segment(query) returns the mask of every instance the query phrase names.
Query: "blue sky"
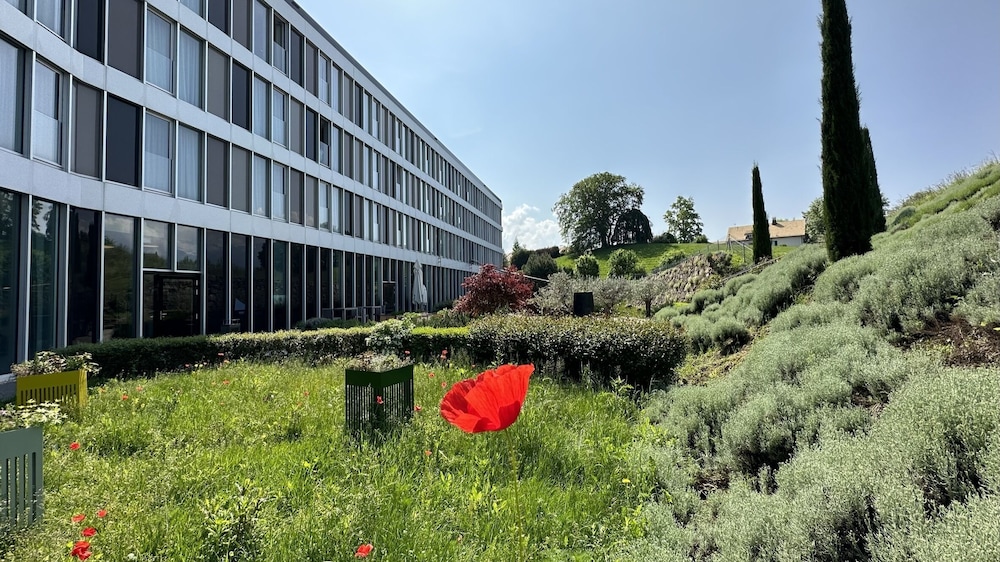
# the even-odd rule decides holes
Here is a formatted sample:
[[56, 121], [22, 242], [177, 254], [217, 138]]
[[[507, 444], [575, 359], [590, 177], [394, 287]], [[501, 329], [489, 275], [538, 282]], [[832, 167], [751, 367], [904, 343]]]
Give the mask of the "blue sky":
[[[727, 226], [751, 223], [750, 171], [755, 160], [760, 167], [768, 215], [795, 218], [822, 192], [820, 173], [820, 0], [624, 0], [598, 2], [593, 0], [298, 0], [299, 4], [503, 200], [505, 250], [517, 239], [529, 249], [561, 242], [551, 206], [579, 180], [603, 170], [621, 175], [645, 188], [644, 210], [658, 234], [666, 229], [661, 216], [678, 195], [693, 197], [710, 239], [724, 238]], [[848, 0], [853, 29], [855, 76], [861, 96], [861, 120], [870, 128], [882, 192], [893, 202], [1000, 153], [1000, 7], [997, 0]]]

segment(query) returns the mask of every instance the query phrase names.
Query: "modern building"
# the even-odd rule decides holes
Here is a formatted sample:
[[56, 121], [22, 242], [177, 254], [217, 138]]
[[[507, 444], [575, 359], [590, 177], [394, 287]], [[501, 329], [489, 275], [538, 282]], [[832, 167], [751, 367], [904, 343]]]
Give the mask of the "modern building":
[[461, 281], [483, 263], [501, 264], [501, 201], [299, 6], [289, 0], [0, 0], [0, 371], [42, 349], [122, 338], [284, 329], [310, 317], [366, 317], [416, 309], [411, 284], [418, 264], [430, 307], [459, 297]]

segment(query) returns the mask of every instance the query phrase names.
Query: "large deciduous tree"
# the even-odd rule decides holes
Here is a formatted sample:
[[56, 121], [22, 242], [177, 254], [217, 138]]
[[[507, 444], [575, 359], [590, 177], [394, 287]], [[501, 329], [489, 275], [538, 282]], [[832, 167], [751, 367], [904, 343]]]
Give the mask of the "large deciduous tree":
[[626, 211], [619, 216], [613, 229], [612, 238], [613, 245], [634, 244], [642, 244], [649, 243], [653, 237], [649, 218], [639, 208], [635, 208]]
[[676, 200], [664, 214], [663, 218], [667, 225], [667, 231], [675, 236], [680, 243], [690, 243], [703, 236], [703, 225], [699, 214], [695, 211], [693, 198], [686, 198], [679, 195]]
[[772, 258], [772, 253], [768, 217], [765, 209], [760, 176], [759, 169], [755, 162], [752, 172], [752, 195], [753, 217], [753, 256], [754, 262], [758, 262], [762, 260]]
[[562, 195], [553, 208], [558, 220], [563, 238], [568, 241], [575, 250], [580, 251], [611, 245], [614, 227], [621, 215], [627, 211], [641, 207], [644, 194], [642, 186], [627, 183], [624, 177], [606, 172], [602, 172], [588, 177], [576, 183], [569, 192]]
[[858, 94], [854, 79], [851, 40], [851, 28], [845, 0], [822, 0], [822, 15], [820, 26], [822, 35], [821, 52], [823, 71], [821, 86], [822, 114], [821, 131], [825, 234], [827, 250], [831, 261], [871, 250], [872, 216], [870, 205], [865, 150], [860, 123]]

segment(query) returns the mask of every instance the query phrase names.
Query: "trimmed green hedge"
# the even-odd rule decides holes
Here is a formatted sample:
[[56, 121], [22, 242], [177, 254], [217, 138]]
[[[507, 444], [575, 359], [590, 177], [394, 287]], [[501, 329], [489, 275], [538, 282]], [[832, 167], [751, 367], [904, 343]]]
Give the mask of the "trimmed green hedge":
[[101, 367], [100, 377], [118, 378], [147, 377], [159, 373], [186, 369], [195, 364], [214, 364], [226, 360], [241, 360], [272, 362], [294, 359], [315, 361], [328, 357], [352, 356], [366, 350], [365, 340], [371, 328], [338, 329], [334, 328], [306, 332], [290, 331], [233, 334], [176, 338], [118, 339], [98, 344], [85, 344], [68, 347], [58, 351], [61, 355], [69, 355], [86, 351], [92, 354], [93, 358]]
[[598, 384], [606, 384], [616, 377], [621, 377], [633, 385], [648, 387], [653, 382], [673, 382], [675, 369], [683, 360], [687, 343], [683, 335], [667, 323], [634, 318], [597, 318], [506, 316], [494, 316], [478, 320], [469, 326], [469, 345], [474, 359], [484, 363], [534, 363], [539, 371], [564, 374], [578, 381], [586, 368]]

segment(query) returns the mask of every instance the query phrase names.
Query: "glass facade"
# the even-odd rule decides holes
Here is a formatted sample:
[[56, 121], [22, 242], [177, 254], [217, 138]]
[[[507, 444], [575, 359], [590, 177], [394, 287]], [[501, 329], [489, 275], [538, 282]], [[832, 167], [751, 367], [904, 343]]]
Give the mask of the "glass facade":
[[[435, 303], [458, 297], [458, 274], [470, 260], [499, 261], [499, 203], [345, 53], [288, 2], [260, 0], [181, 0], [175, 7], [136, 0], [8, 1], [61, 37], [62, 42], [44, 39], [45, 56], [16, 41], [15, 22], [0, 21], [0, 159], [13, 173], [0, 175], [0, 366], [23, 360], [26, 353], [48, 348], [120, 338], [287, 328], [314, 316], [371, 318], [383, 297], [381, 282], [411, 268], [420, 253], [435, 253], [446, 265], [426, 270]], [[400, 309], [412, 310], [406, 291], [398, 291]], [[44, 185], [20, 185], [21, 178], [44, 178]]]

